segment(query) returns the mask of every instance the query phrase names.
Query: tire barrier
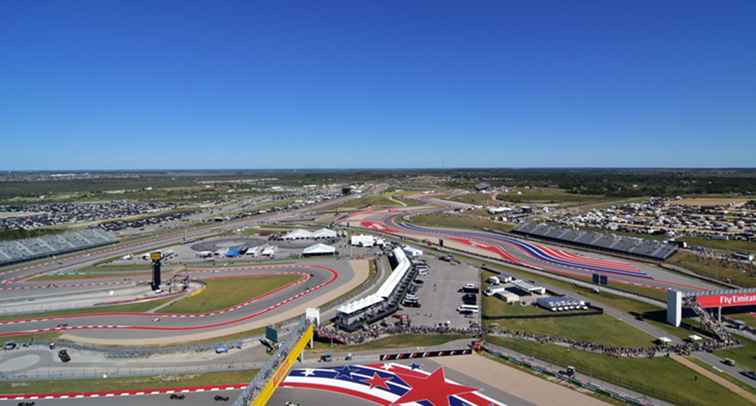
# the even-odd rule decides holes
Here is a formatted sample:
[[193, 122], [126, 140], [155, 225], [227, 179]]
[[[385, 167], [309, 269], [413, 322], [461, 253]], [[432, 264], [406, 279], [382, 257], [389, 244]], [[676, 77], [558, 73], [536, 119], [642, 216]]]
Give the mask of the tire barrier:
[[407, 352], [387, 354], [382, 354], [378, 357], [380, 361], [400, 360], [406, 359], [425, 358], [449, 356], [469, 355], [472, 354], [472, 349], [467, 348], [465, 349], [441, 350], [417, 352]]

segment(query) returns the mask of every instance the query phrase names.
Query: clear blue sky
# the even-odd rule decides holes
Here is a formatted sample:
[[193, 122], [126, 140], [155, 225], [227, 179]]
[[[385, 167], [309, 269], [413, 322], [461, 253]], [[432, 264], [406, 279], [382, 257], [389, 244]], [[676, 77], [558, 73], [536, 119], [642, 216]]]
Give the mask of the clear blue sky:
[[170, 1], [5, 1], [0, 7], [0, 169], [277, 168], [521, 166], [756, 166], [756, 1], [544, 1], [524, 2], [428, 1], [334, 2]]

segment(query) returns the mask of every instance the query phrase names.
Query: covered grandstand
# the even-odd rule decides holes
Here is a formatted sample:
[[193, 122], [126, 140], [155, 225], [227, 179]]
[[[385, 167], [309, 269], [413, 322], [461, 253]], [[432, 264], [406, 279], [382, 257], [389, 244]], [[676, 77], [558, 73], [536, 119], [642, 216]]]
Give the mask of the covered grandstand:
[[68, 232], [34, 238], [0, 242], [0, 265], [4, 265], [57, 255], [113, 243], [118, 240], [109, 233], [101, 229], [88, 229]]
[[363, 326], [382, 319], [395, 312], [403, 299], [411, 282], [415, 276], [416, 272], [410, 260], [402, 248], [396, 247], [393, 251], [393, 257], [395, 265], [391, 273], [375, 293], [360, 299], [354, 300], [339, 307], [336, 323], [341, 329], [348, 331], [355, 331]]
[[514, 233], [526, 235], [549, 240], [563, 242], [603, 250], [645, 257], [660, 260], [664, 260], [670, 257], [679, 248], [675, 245], [653, 240], [602, 233], [590, 231], [565, 228], [543, 223], [522, 223], [513, 229]]

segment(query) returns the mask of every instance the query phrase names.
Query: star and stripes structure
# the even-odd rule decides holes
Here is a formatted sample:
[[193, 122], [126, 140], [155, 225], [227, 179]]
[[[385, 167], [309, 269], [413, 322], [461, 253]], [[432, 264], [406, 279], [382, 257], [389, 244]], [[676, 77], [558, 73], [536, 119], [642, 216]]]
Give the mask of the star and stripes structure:
[[444, 368], [438, 368], [431, 372], [424, 371], [418, 363], [408, 366], [396, 363], [376, 363], [360, 365], [350, 365], [328, 368], [293, 369], [280, 386], [286, 388], [298, 388], [328, 391], [360, 399], [382, 405], [463, 406], [467, 405], [494, 406], [504, 406], [504, 404], [480, 393], [479, 388], [459, 384], [446, 378]]

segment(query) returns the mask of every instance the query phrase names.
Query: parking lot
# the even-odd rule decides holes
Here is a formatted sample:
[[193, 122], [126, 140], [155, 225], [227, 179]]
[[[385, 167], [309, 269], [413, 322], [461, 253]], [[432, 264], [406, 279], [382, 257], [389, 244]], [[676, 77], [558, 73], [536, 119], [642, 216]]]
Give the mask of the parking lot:
[[[423, 282], [418, 287], [416, 294], [420, 308], [402, 306], [402, 311], [409, 315], [413, 326], [436, 326], [440, 323], [449, 322], [449, 327], [463, 328], [468, 327], [471, 322], [480, 323], [480, 312], [469, 315], [460, 314], [456, 309], [463, 304], [462, 298], [464, 294], [461, 290], [465, 284], [472, 283], [479, 285], [478, 269], [468, 265], [457, 265], [442, 261], [434, 256], [425, 255], [421, 258], [426, 261], [430, 271], [424, 276], [418, 275], [418, 279]], [[480, 305], [480, 295], [477, 294], [475, 304]]]

